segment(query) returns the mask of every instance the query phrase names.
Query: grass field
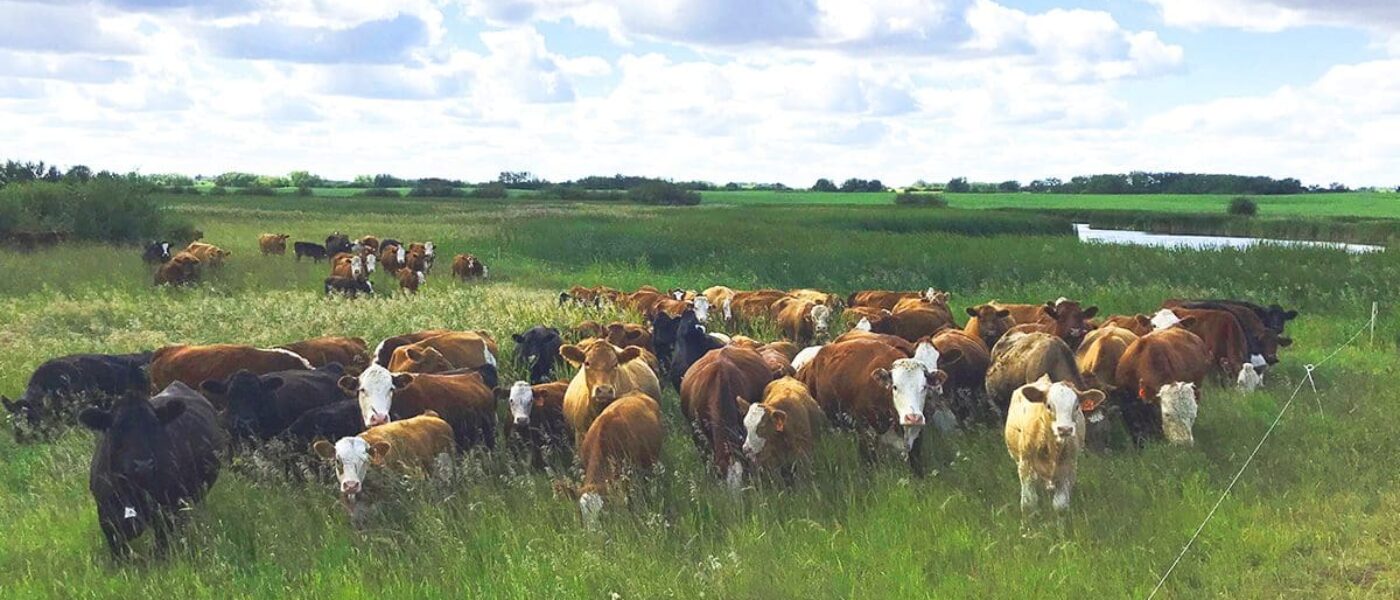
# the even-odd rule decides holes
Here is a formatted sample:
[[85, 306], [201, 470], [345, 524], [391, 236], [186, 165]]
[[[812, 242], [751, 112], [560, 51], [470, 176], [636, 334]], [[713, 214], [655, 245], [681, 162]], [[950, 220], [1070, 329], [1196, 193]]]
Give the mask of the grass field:
[[[1365, 323], [1372, 301], [1382, 302], [1378, 332], [1343, 348], [1317, 371], [1319, 395], [1302, 394], [1164, 590], [1166, 598], [1395, 597], [1400, 594], [1400, 491], [1393, 460], [1400, 452], [1400, 426], [1388, 410], [1400, 400], [1390, 376], [1397, 371], [1393, 298], [1400, 297], [1400, 261], [1393, 253], [1353, 256], [1330, 250], [1263, 248], [1206, 252], [1080, 245], [1059, 218], [962, 210], [924, 211], [885, 206], [737, 207], [713, 203], [690, 209], [503, 201], [170, 197], [169, 205], [233, 253], [228, 266], [196, 290], [155, 290], [137, 249], [92, 245], [61, 246], [30, 256], [0, 251], [0, 393], [17, 394], [31, 370], [46, 358], [74, 352], [129, 352], [177, 342], [235, 342], [270, 345], [334, 332], [371, 339], [428, 327], [485, 328], [495, 333], [510, 364], [509, 334], [538, 323], [560, 326], [619, 314], [556, 307], [553, 298], [567, 284], [818, 287], [839, 291], [936, 287], [952, 291], [955, 309], [992, 299], [1033, 302], [1068, 295], [1116, 313], [1147, 311], [1169, 296], [1231, 296], [1283, 302], [1304, 312], [1289, 328], [1295, 343], [1263, 391], [1249, 395], [1209, 388], [1196, 427], [1197, 447], [1118, 448], [1083, 458], [1073, 506], [1066, 514], [1022, 522], [1015, 473], [998, 431], [977, 430], [937, 439], [929, 451], [936, 473], [917, 480], [893, 456], [870, 468], [859, 463], [849, 435], [831, 434], [822, 443], [815, 478], [790, 486], [762, 480], [734, 499], [707, 473], [683, 431], [673, 392], [663, 398], [668, 428], [663, 471], [636, 488], [627, 507], [610, 505], [598, 532], [581, 531], [574, 506], [550, 492], [554, 476], [536, 473], [506, 455], [470, 456], [456, 481], [403, 490], [359, 531], [349, 526], [330, 483], [290, 481], [242, 462], [225, 471], [206, 503], [191, 512], [179, 551], [168, 560], [111, 565], [85, 485], [93, 436], [77, 429], [51, 444], [16, 446], [6, 433], [0, 443], [0, 597], [151, 597], [623, 597], [1145, 597], [1300, 381], [1304, 364], [1321, 362]], [[315, 241], [334, 231], [436, 241], [443, 256], [471, 250], [491, 267], [492, 281], [467, 285], [432, 276], [421, 294], [358, 301], [328, 300], [318, 294], [324, 266], [256, 254], [256, 234], [272, 230]]]

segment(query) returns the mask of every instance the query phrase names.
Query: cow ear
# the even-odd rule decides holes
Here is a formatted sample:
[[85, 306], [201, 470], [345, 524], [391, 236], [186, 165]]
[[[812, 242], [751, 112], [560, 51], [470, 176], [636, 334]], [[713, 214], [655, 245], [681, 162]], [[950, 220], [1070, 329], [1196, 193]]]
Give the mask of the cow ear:
[[227, 386], [223, 381], [217, 380], [205, 380], [200, 385], [201, 390], [216, 395], [223, 395], [227, 393]]
[[948, 365], [956, 363], [964, 357], [963, 352], [959, 349], [954, 348], [941, 353], [939, 362], [943, 365]]
[[778, 409], [773, 409], [768, 411], [773, 421], [775, 431], [782, 432], [785, 430], [785, 424], [787, 416], [785, 411]]
[[946, 381], [948, 377], [947, 373], [941, 370], [936, 370], [926, 374], [926, 383], [931, 387], [935, 387], [942, 386]]
[[1135, 322], [1139, 325], [1146, 327], [1152, 327], [1151, 320], [1148, 316], [1139, 314], [1134, 317]]
[[281, 388], [284, 384], [284, 380], [280, 377], [273, 376], [262, 380], [261, 385], [264, 392], [271, 392]]
[[618, 353], [617, 359], [619, 364], [624, 364], [640, 357], [642, 349], [636, 346], [628, 346], [625, 349]]
[[395, 389], [403, 389], [412, 383], [415, 376], [409, 373], [401, 373], [399, 374], [395, 374], [392, 378], [392, 383]]
[[1005, 318], [1010, 316], [1011, 312], [1009, 309], [1000, 309], [996, 311], [996, 316], [999, 318]]
[[892, 387], [892, 379], [890, 371], [887, 369], [881, 368], [872, 372], [871, 376], [874, 381], [883, 387], [888, 388]]
[[155, 409], [155, 413], [160, 423], [167, 424], [177, 418], [185, 412], [186, 408], [186, 404], [181, 400], [177, 399], [173, 399], [160, 406]]
[[1197, 318], [1194, 316], [1190, 316], [1180, 319], [1178, 324], [1180, 327], [1189, 329], [1197, 324]]
[[1092, 306], [1082, 312], [1085, 318], [1092, 318], [1097, 315], [1099, 310], [1097, 306]]
[[348, 376], [343, 376], [336, 382], [342, 391], [349, 395], [353, 395], [358, 392], [359, 384], [358, 380], [356, 378]]
[[522, 344], [526, 341], [523, 336], [519, 334], [512, 334], [512, 338], [516, 344]]
[[1284, 321], [1292, 320], [1298, 317], [1299, 314], [1297, 310], [1290, 310], [1282, 314]]
[[335, 446], [325, 439], [317, 439], [312, 445], [313, 452], [321, 458], [328, 460], [334, 459], [336, 455]]
[[1046, 399], [1045, 391], [1032, 385], [1023, 386], [1020, 390], [1024, 398], [1028, 401], [1036, 403], [1044, 403]]
[[1090, 390], [1079, 393], [1079, 405], [1082, 412], [1091, 412], [1097, 409], [1105, 400], [1105, 396], [1103, 392], [1098, 390]]
[[565, 345], [560, 348], [559, 352], [560, 356], [575, 366], [581, 365], [587, 359], [585, 354], [577, 345]]
[[424, 353], [419, 349], [410, 347], [405, 349], [405, 354], [409, 360], [416, 362], [422, 361], [424, 357]]
[[96, 408], [90, 407], [83, 410], [79, 415], [79, 421], [86, 427], [94, 431], [103, 431], [110, 427], [112, 420], [112, 416], [110, 412]]
[[370, 445], [369, 451], [371, 462], [376, 465], [383, 465], [391, 446], [387, 441], [377, 441]]
[[624, 341], [634, 341], [638, 339], [643, 335], [643, 331], [639, 330], [629, 330], [624, 333]]
[[1277, 345], [1280, 347], [1287, 347], [1292, 345], [1293, 341], [1291, 338], [1284, 336], [1279, 336], [1277, 339]]
[[1056, 308], [1053, 302], [1047, 301], [1041, 308], [1042, 312], [1052, 318], [1056, 318]]
[[975, 307], [967, 307], [965, 313], [971, 317], [975, 317], [979, 314]]

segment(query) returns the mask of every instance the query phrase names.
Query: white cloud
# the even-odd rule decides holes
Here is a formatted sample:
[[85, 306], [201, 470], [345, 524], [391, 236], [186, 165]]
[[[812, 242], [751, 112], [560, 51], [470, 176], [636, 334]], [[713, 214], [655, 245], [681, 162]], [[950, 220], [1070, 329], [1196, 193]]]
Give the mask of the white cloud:
[[1375, 29], [1400, 30], [1400, 3], [1393, 0], [1147, 0], [1158, 7], [1164, 21], [1169, 25], [1195, 28], [1216, 26], [1266, 32], [1274, 32], [1307, 25], [1351, 26]]

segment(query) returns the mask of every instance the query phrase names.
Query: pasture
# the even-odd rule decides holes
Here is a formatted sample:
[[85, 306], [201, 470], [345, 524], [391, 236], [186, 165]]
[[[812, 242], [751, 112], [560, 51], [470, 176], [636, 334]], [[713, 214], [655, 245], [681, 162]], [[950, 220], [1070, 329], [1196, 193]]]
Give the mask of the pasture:
[[[1393, 462], [1400, 453], [1400, 425], [1388, 409], [1397, 404], [1394, 302], [1400, 295], [1400, 260], [1395, 252], [1357, 256], [1311, 248], [1192, 251], [1080, 245], [1060, 218], [966, 210], [974, 197], [953, 196], [953, 210], [932, 211], [884, 206], [733, 206], [662, 209], [627, 205], [336, 198], [169, 197], [170, 208], [203, 229], [206, 240], [234, 251], [227, 267], [194, 289], [154, 289], [138, 248], [72, 243], [30, 254], [0, 253], [0, 391], [14, 396], [35, 366], [49, 357], [78, 352], [131, 352], [172, 343], [234, 342], [268, 346], [331, 333], [370, 339], [432, 327], [490, 330], [502, 344], [505, 383], [520, 377], [508, 336], [540, 323], [563, 328], [584, 319], [625, 317], [612, 311], [556, 307], [558, 290], [574, 283], [635, 287], [819, 287], [842, 293], [864, 288], [949, 290], [955, 310], [989, 300], [1038, 302], [1068, 295], [1109, 314], [1147, 312], [1169, 297], [1234, 297], [1280, 302], [1303, 313], [1288, 329], [1295, 341], [1261, 391], [1247, 395], [1213, 386], [1204, 393], [1194, 448], [1125, 445], [1081, 459], [1073, 504], [1064, 515], [1021, 520], [1015, 471], [998, 428], [938, 437], [928, 450], [933, 473], [918, 480], [892, 455], [870, 468], [858, 461], [851, 436], [837, 432], [822, 440], [815, 476], [792, 485], [761, 479], [735, 498], [708, 472], [684, 432], [674, 392], [665, 387], [666, 437], [662, 473], [636, 485], [627, 507], [610, 505], [597, 532], [581, 530], [575, 505], [551, 491], [554, 479], [503, 453], [467, 455], [454, 480], [402, 488], [362, 529], [351, 528], [329, 481], [296, 481], [244, 459], [225, 471], [205, 504], [194, 509], [171, 558], [113, 565], [101, 538], [86, 485], [93, 435], [75, 428], [54, 443], [22, 446], [0, 433], [0, 592], [6, 597], [317, 597], [438, 596], [640, 598], [669, 597], [1146, 597], [1300, 381], [1307, 363], [1320, 363], [1364, 325], [1373, 300], [1382, 304], [1374, 345], [1365, 334], [1317, 370], [1318, 396], [1304, 390], [1163, 591], [1167, 598], [1384, 597], [1400, 596], [1400, 485]], [[334, 231], [436, 241], [440, 257], [471, 251], [490, 265], [490, 281], [452, 282], [441, 264], [420, 294], [348, 301], [320, 295], [326, 265], [258, 255], [256, 236], [271, 231], [314, 242]], [[396, 288], [384, 277], [375, 284], [385, 293]]]

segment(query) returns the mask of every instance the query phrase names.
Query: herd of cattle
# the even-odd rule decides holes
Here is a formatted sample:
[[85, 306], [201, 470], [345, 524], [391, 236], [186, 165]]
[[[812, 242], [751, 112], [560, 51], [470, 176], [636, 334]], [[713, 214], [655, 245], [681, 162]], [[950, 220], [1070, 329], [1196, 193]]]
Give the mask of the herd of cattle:
[[[381, 240], [374, 236], [366, 236], [353, 241], [346, 235], [337, 232], [327, 237], [324, 245], [299, 241], [293, 243], [296, 261], [306, 257], [318, 262], [329, 259], [331, 273], [324, 281], [324, 292], [328, 295], [338, 293], [351, 298], [375, 294], [371, 277], [380, 266], [407, 292], [416, 293], [432, 269], [436, 255], [433, 241], [406, 244], [394, 239]], [[222, 267], [231, 252], [212, 244], [196, 241], [172, 255], [170, 242], [156, 241], [147, 244], [143, 256], [146, 262], [158, 265], [154, 277], [155, 285], [190, 285], [198, 282], [204, 269], [217, 269]], [[453, 276], [462, 280], [487, 277], [487, 267], [471, 254], [457, 254], [452, 263]], [[262, 256], [285, 255], [289, 235], [265, 233], [259, 236], [258, 243]]]
[[[149, 527], [163, 549], [177, 509], [200, 499], [214, 483], [227, 450], [242, 452], [278, 438], [336, 466], [341, 501], [353, 511], [372, 469], [419, 477], [443, 468], [442, 455], [496, 446], [499, 403], [505, 439], [539, 469], [562, 459], [582, 468], [582, 483], [557, 485], [576, 502], [585, 524], [593, 525], [624, 471], [646, 471], [659, 461], [664, 433], [662, 385], [679, 391], [678, 411], [710, 472], [737, 491], [754, 471], [770, 471], [787, 480], [809, 472], [815, 443], [830, 428], [852, 430], [861, 459], [874, 461], [882, 445], [891, 446], [920, 475], [928, 424], [943, 432], [958, 428], [1001, 427], [1021, 481], [1021, 508], [1033, 512], [1047, 491], [1056, 510], [1069, 506], [1080, 451], [1105, 445], [1119, 421], [1138, 445], [1153, 436], [1188, 445], [1206, 380], [1253, 390], [1290, 340], [1282, 332], [1297, 312], [1234, 300], [1168, 301], [1154, 314], [1099, 317], [1097, 308], [1063, 298], [1041, 304], [990, 303], [967, 308], [965, 325], [956, 324], [945, 292], [861, 291], [844, 298], [813, 289], [739, 291], [718, 285], [700, 292], [644, 287], [634, 292], [576, 286], [560, 294], [559, 303], [610, 305], [641, 316], [642, 323], [585, 321], [565, 329], [540, 325], [512, 336], [515, 357], [528, 379], [500, 385], [497, 341], [486, 331], [426, 330], [388, 338], [372, 349], [360, 338], [322, 337], [268, 349], [239, 345], [178, 345], [134, 355], [76, 355], [49, 360], [36, 370], [19, 400], [3, 399], [19, 440], [43, 438], [71, 418], [100, 434], [89, 479], [102, 530], [114, 555], [125, 555], [130, 540]], [[767, 344], [737, 332], [773, 331], [781, 338]], [[555, 375], [560, 359], [577, 370], [561, 380]], [[430, 243], [417, 258], [431, 265]]]

